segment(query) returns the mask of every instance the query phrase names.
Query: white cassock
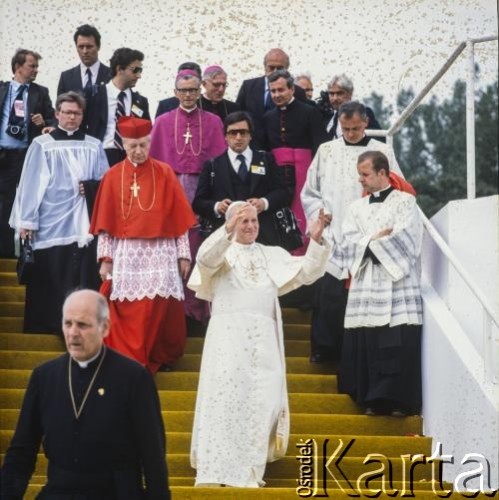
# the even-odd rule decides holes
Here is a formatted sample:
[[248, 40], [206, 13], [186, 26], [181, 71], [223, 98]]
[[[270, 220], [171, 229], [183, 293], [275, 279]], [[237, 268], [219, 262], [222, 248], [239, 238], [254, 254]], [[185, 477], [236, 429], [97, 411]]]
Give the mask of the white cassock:
[[[357, 161], [360, 154], [369, 151], [380, 151], [387, 156], [390, 169], [396, 173], [402, 175], [391, 147], [381, 142], [371, 138], [366, 145], [346, 144], [343, 138], [324, 143], [320, 146], [307, 172], [307, 179], [301, 193], [301, 200], [307, 220], [315, 220], [321, 208], [324, 212], [333, 216], [333, 222], [324, 230], [324, 237], [331, 242], [342, 242], [342, 224], [349, 206], [354, 201], [361, 198], [363, 189], [358, 180]], [[326, 271], [339, 279], [343, 279], [329, 263]]]
[[257, 487], [265, 484], [262, 480], [267, 461], [273, 461], [283, 457], [286, 451], [289, 433], [289, 410], [286, 382], [282, 319], [277, 297], [305, 284], [311, 284], [324, 274], [330, 248], [312, 241], [304, 257], [294, 257], [281, 248], [258, 244], [244, 245], [232, 241], [222, 226], [202, 244], [198, 252], [197, 263], [188, 284], [198, 297], [212, 302], [212, 313], [204, 345], [196, 405], [191, 447], [191, 465], [197, 469], [196, 485], [223, 484], [240, 487]]

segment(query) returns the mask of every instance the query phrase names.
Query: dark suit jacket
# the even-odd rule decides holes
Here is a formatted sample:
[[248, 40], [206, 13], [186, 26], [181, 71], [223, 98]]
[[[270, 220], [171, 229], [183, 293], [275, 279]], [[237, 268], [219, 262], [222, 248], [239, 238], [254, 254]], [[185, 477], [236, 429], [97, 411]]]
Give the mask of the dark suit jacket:
[[[263, 117], [266, 111], [264, 107], [265, 83], [265, 76], [244, 80], [239, 91], [236, 102], [243, 111], [247, 111], [250, 115], [253, 121], [254, 130], [251, 145], [253, 149], [264, 149], [265, 143], [265, 134], [263, 124]], [[295, 84], [295, 90], [294, 95], [296, 99], [306, 102], [308, 101], [304, 90]]]
[[[62, 72], [58, 84], [57, 95], [67, 92], [71, 90], [78, 91], [83, 93], [83, 89], [81, 77], [81, 72], [80, 65], [77, 66]], [[97, 82], [94, 82], [95, 87], [108, 83], [111, 77], [110, 72], [110, 68], [100, 62], [97, 78]]]
[[[266, 174], [257, 174], [250, 171], [250, 185], [248, 198], [260, 198], [265, 197], [269, 203], [269, 209], [259, 214], [260, 231], [257, 241], [266, 244], [276, 244], [275, 230], [273, 220], [273, 215], [276, 210], [284, 206], [289, 206], [290, 196], [283, 184], [271, 153], [253, 150], [252, 165], [263, 166]], [[217, 217], [214, 211], [215, 203], [227, 198], [233, 201], [243, 201], [236, 199], [234, 187], [231, 181], [231, 173], [233, 169], [227, 151], [213, 160], [205, 163], [201, 172], [195, 196], [192, 203], [195, 213], [209, 219], [216, 228], [220, 227], [225, 221], [224, 217]]]
[[[51, 102], [48, 89], [45, 87], [34, 83], [30, 83], [28, 91], [27, 110], [28, 116], [36, 114], [42, 114], [46, 125], [38, 126], [28, 120], [28, 143], [30, 144], [34, 138], [40, 135], [44, 126], [55, 126], [56, 122], [54, 114], [54, 109]], [[4, 100], [8, 97], [10, 82], [0, 82], [0, 110], [3, 109]], [[3, 122], [0, 126], [4, 126]]]
[[[68, 367], [69, 355], [65, 354], [36, 368], [30, 379], [13, 439], [5, 457], [2, 472], [2, 499], [22, 498], [34, 468], [42, 437], [45, 455], [48, 459], [48, 482], [44, 489], [45, 494], [66, 493], [57, 498], [68, 499], [79, 493], [86, 498], [108, 498], [112, 495], [98, 495], [103, 486], [91, 485], [96, 481], [115, 490], [111, 498], [127, 500], [151, 499], [162, 500], [169, 499], [167, 467], [165, 461], [165, 434], [156, 387], [150, 374], [138, 363], [107, 348], [103, 362], [79, 418], [75, 418], [69, 392]], [[85, 374], [73, 361], [72, 366], [73, 387], [78, 408], [82, 399], [79, 387], [85, 390], [101, 358], [90, 364]], [[147, 480], [147, 496], [142, 492], [141, 468]]]
[[[106, 85], [100, 85], [96, 94], [89, 98], [85, 115], [86, 133], [102, 141], [103, 141], [107, 128], [108, 114], [108, 102]], [[144, 112], [141, 116], [135, 115], [132, 110], [132, 115], [145, 119], [150, 120], [149, 107], [147, 98], [132, 90], [132, 106], [136, 106]]]
[[179, 106], [179, 101], [177, 97], [169, 97], [159, 101], [158, 106], [155, 117], [157, 118], [159, 116], [167, 112], [171, 111]]

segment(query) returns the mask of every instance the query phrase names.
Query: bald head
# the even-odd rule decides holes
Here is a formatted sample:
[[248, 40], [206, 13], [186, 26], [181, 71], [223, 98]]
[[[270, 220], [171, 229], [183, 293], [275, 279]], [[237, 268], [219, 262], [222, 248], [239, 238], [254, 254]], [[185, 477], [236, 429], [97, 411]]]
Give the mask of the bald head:
[[85, 361], [90, 359], [97, 355], [102, 346], [104, 337], [108, 336], [109, 330], [109, 309], [105, 298], [100, 294], [92, 290], [80, 290], [70, 294], [66, 299], [63, 306], [63, 324], [62, 326], [67, 349], [69, 354], [77, 361]]
[[277, 70], [283, 69], [287, 70], [290, 64], [289, 57], [282, 49], [278, 48], [273, 48], [265, 55], [264, 60], [264, 70], [266, 76]]

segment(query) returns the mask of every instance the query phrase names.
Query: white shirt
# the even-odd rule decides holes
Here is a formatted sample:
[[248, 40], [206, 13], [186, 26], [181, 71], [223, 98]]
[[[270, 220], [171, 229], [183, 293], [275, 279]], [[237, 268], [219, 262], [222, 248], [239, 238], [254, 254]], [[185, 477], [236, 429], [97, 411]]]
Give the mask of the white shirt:
[[100, 61], [96, 61], [94, 64], [89, 67], [85, 65], [82, 63], [80, 63], [80, 69], [82, 85], [83, 89], [86, 85], [88, 76], [87, 75], [87, 69], [90, 69], [92, 76], [92, 84], [98, 84], [97, 79], [99, 69], [100, 65]]
[[[116, 148], [114, 144], [114, 139], [116, 128], [116, 111], [118, 99], [118, 95], [122, 91], [116, 87], [111, 80], [106, 86], [108, 105], [108, 116], [106, 132], [102, 142], [105, 149]], [[125, 108], [125, 113], [128, 117], [131, 113], [132, 103], [132, 97], [131, 90], [128, 88], [124, 90], [126, 95], [124, 100]]]
[[[235, 152], [229, 147], [227, 151], [230, 163], [236, 174], [238, 174], [241, 162], [237, 157], [241, 153], [245, 158], [247, 167], [249, 173], [251, 170], [251, 164], [253, 156], [251, 148], [247, 147], [243, 152], [239, 153]], [[217, 217], [221, 217], [223, 215], [218, 212], [218, 207], [221, 202], [216, 202], [214, 208], [214, 212]], [[269, 201], [265, 198], [260, 198], [265, 202], [264, 212], [269, 208]]]

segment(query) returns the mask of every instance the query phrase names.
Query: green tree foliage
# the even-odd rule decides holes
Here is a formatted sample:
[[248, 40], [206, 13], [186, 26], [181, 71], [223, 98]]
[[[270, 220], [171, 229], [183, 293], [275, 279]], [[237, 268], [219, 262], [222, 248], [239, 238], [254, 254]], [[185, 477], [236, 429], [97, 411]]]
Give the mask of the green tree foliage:
[[[451, 200], [466, 198], [466, 83], [458, 79], [454, 86], [452, 95], [441, 103], [435, 96], [418, 107], [394, 138], [394, 147], [399, 164], [406, 177], [414, 186], [418, 194], [418, 203], [429, 218]], [[498, 193], [498, 99], [497, 82], [477, 91], [475, 100], [476, 168], [476, 196], [488, 196]], [[392, 108], [383, 106], [383, 97], [374, 92], [366, 102], [374, 111], [382, 126], [387, 127], [392, 120]], [[398, 95], [397, 104], [398, 114], [409, 104], [415, 95], [412, 89], [403, 90]]]

